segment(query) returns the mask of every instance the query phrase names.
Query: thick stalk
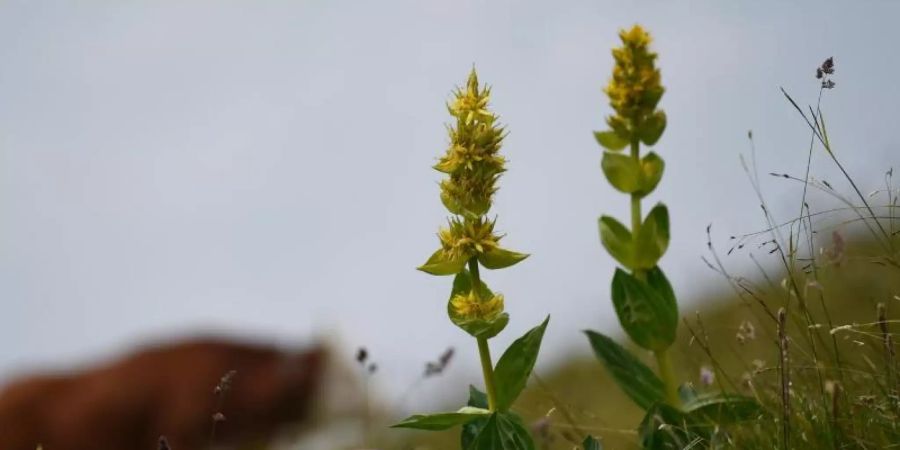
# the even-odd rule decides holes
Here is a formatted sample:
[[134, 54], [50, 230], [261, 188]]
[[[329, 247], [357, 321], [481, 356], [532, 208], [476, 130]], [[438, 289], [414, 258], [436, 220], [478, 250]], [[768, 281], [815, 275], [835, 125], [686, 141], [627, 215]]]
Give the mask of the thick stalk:
[[[659, 372], [664, 385], [667, 403], [674, 407], [678, 407], [680, 403], [675, 380], [675, 375], [672, 366], [671, 360], [669, 356], [668, 349], [657, 351], [654, 352], [656, 359]], [[641, 203], [641, 195], [632, 192], [631, 197], [631, 208], [632, 236], [636, 239], [640, 229], [642, 220]], [[640, 144], [638, 140], [634, 139], [631, 144], [631, 157], [640, 165]], [[645, 272], [636, 269], [632, 272], [635, 277], [641, 280], [645, 280]]]
[[[487, 339], [479, 337], [477, 340], [485, 387], [488, 400], [489, 410], [494, 411], [496, 407], [496, 391], [494, 383], [494, 379], [493, 366]], [[480, 296], [479, 291], [481, 285], [478, 262], [476, 258], [471, 258], [468, 263], [469, 267], [469, 271], [472, 277], [472, 288], [476, 296]]]
[[[642, 220], [641, 205], [641, 196], [636, 193], [631, 193], [631, 212], [632, 232], [632, 236], [636, 237], [640, 229]], [[640, 165], [639, 141], [636, 139], [631, 142], [631, 157]]]
[[487, 339], [485, 338], [477, 338], [480, 357], [485, 385], [488, 401], [489, 411], [496, 411], [496, 392], [494, 384], [494, 377], [490, 352]]
[[666, 398], [666, 402], [671, 406], [678, 407], [680, 406], [680, 398], [676, 387], [675, 376], [668, 349], [654, 352], [659, 370], [661, 378], [664, 384]]

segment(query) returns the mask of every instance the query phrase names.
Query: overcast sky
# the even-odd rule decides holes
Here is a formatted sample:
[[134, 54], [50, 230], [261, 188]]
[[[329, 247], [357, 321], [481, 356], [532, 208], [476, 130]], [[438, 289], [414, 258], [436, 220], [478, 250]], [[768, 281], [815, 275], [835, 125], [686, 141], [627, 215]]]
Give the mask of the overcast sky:
[[[595, 220], [603, 212], [627, 218], [628, 199], [608, 186], [599, 168], [601, 152], [591, 135], [610, 111], [602, 89], [609, 76], [618, 29], [640, 22], [652, 32], [667, 92], [660, 105], [669, 115], [668, 129], [655, 149], [668, 163], [663, 181], [647, 203], [664, 200], [670, 207], [673, 241], [663, 262], [686, 312], [696, 307], [692, 299], [725, 287], [699, 260], [705, 249], [704, 227], [711, 222], [722, 246], [729, 234], [758, 230], [764, 222], [739, 165], [738, 154], [748, 151], [747, 130], [754, 129], [761, 171], [802, 172], [810, 134], [777, 89], [783, 85], [803, 104], [816, 101], [815, 67], [828, 56], [835, 56], [837, 87], [823, 99], [835, 148], [866, 191], [879, 187], [886, 167], [900, 163], [897, 138], [899, 2], [619, 2], [429, 1], [40, 2], [0, 0], [0, 379], [35, 367], [64, 367], [116, 353], [146, 340], [208, 329], [260, 336], [286, 345], [324, 334], [339, 336], [345, 352], [364, 344], [381, 364], [380, 383], [398, 392], [420, 373], [422, 364], [452, 344], [459, 350], [455, 375], [477, 381], [475, 343], [447, 320], [445, 309], [451, 281], [414, 271], [437, 247], [436, 231], [447, 215], [438, 198], [439, 173], [429, 168], [446, 148], [446, 102], [474, 64], [482, 80], [493, 85], [493, 107], [510, 131], [503, 150], [509, 161], [494, 208], [506, 245], [533, 256], [511, 269], [485, 273], [486, 282], [505, 295], [511, 324], [494, 342], [495, 357], [514, 338], [552, 314], [541, 363], [544, 368], [568, 354], [588, 352], [580, 329], [620, 332], [607, 294], [614, 263], [600, 246]], [[796, 214], [797, 191], [781, 181], [764, 179], [766, 191], [782, 218]], [[813, 173], [826, 177], [834, 173], [820, 152]], [[737, 268], [747, 266], [743, 256], [727, 260]]]

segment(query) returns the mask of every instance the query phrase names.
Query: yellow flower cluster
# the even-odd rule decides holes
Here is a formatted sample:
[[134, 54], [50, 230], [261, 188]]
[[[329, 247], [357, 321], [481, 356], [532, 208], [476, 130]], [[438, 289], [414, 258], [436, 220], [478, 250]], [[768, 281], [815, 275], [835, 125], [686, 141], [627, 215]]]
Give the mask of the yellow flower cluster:
[[479, 88], [477, 76], [473, 68], [468, 80], [466, 88], [456, 90], [454, 101], [447, 106], [450, 114], [456, 118], [456, 125], [449, 128], [450, 147], [434, 168], [449, 175], [448, 179], [441, 182], [441, 199], [446, 208], [454, 214], [475, 217], [485, 214], [491, 206], [492, 196], [497, 190], [495, 186], [497, 179], [504, 170], [505, 159], [498, 154], [505, 134], [503, 128], [495, 124], [496, 117], [487, 108], [490, 97], [490, 88]]
[[439, 236], [444, 256], [449, 260], [466, 261], [472, 257], [498, 247], [499, 236], [495, 235], [493, 231], [495, 222], [480, 217], [464, 222], [454, 218], [449, 221], [449, 227], [440, 229]]
[[455, 295], [450, 301], [450, 305], [453, 309], [454, 313], [465, 320], [476, 320], [493, 321], [504, 311], [504, 298], [502, 294], [496, 294], [488, 298], [481, 298], [474, 289], [469, 292]]
[[604, 91], [610, 99], [610, 104], [617, 114], [607, 117], [607, 123], [620, 137], [632, 136], [641, 126], [644, 121], [654, 114], [657, 105], [664, 92], [661, 82], [660, 72], [655, 66], [656, 54], [648, 49], [652, 38], [642, 27], [636, 25], [629, 30], [620, 31], [619, 36], [623, 46], [612, 50], [615, 63], [612, 77]]

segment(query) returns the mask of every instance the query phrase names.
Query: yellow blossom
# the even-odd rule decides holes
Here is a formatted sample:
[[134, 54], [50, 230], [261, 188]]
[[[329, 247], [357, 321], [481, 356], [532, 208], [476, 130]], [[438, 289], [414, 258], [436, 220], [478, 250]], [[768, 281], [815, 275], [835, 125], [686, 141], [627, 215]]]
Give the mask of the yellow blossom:
[[504, 310], [504, 299], [502, 294], [496, 294], [488, 298], [482, 299], [473, 291], [463, 294], [458, 294], [452, 298], [450, 302], [454, 313], [463, 320], [478, 320], [491, 321], [497, 318]]
[[487, 110], [487, 105], [490, 99], [490, 88], [479, 89], [477, 75], [473, 67], [467, 82], [466, 90], [457, 89], [454, 102], [449, 105], [449, 109], [451, 114], [467, 125], [475, 121], [491, 123], [494, 119], [494, 115]]
[[500, 237], [493, 234], [494, 222], [480, 217], [479, 219], [464, 222], [454, 219], [449, 221], [449, 227], [439, 229], [439, 235], [444, 255], [451, 260], [466, 260], [481, 253], [497, 248]]

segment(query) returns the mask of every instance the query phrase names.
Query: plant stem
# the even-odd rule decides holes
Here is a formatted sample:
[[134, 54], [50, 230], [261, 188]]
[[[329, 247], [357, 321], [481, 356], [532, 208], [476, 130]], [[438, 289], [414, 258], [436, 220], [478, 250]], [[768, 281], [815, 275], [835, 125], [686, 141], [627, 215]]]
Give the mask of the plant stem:
[[654, 352], [659, 370], [664, 386], [666, 396], [666, 400], [669, 405], [678, 408], [680, 405], [680, 398], [676, 387], [674, 371], [669, 354], [668, 349]]
[[[659, 372], [663, 382], [666, 396], [666, 401], [670, 406], [677, 407], [680, 405], [680, 401], [675, 380], [675, 376], [668, 350], [664, 349], [659, 351], [654, 352], [656, 359]], [[642, 220], [641, 205], [641, 195], [632, 192], [631, 197], [631, 206], [632, 236], [636, 239], [640, 229]], [[630, 153], [632, 158], [640, 165], [640, 140], [634, 139], [631, 143]], [[635, 269], [632, 274], [637, 278], [641, 280], [645, 280], [645, 275], [643, 271]]]
[[[494, 384], [494, 378], [493, 367], [487, 338], [478, 337], [477, 340], [480, 358], [488, 403], [490, 412], [496, 410], [496, 392]], [[481, 284], [478, 262], [476, 258], [471, 258], [468, 264], [470, 273], [472, 277], [472, 289], [476, 296], [480, 295], [479, 292]]]
[[477, 338], [478, 345], [483, 374], [488, 401], [489, 411], [496, 411], [496, 391], [494, 385], [494, 377], [489, 346], [486, 338]]
[[[642, 214], [641, 213], [641, 196], [636, 193], [631, 193], [631, 209], [632, 235], [635, 239], [639, 232], [641, 225]], [[640, 165], [640, 158], [639, 141], [635, 138], [631, 144], [631, 157]]]

